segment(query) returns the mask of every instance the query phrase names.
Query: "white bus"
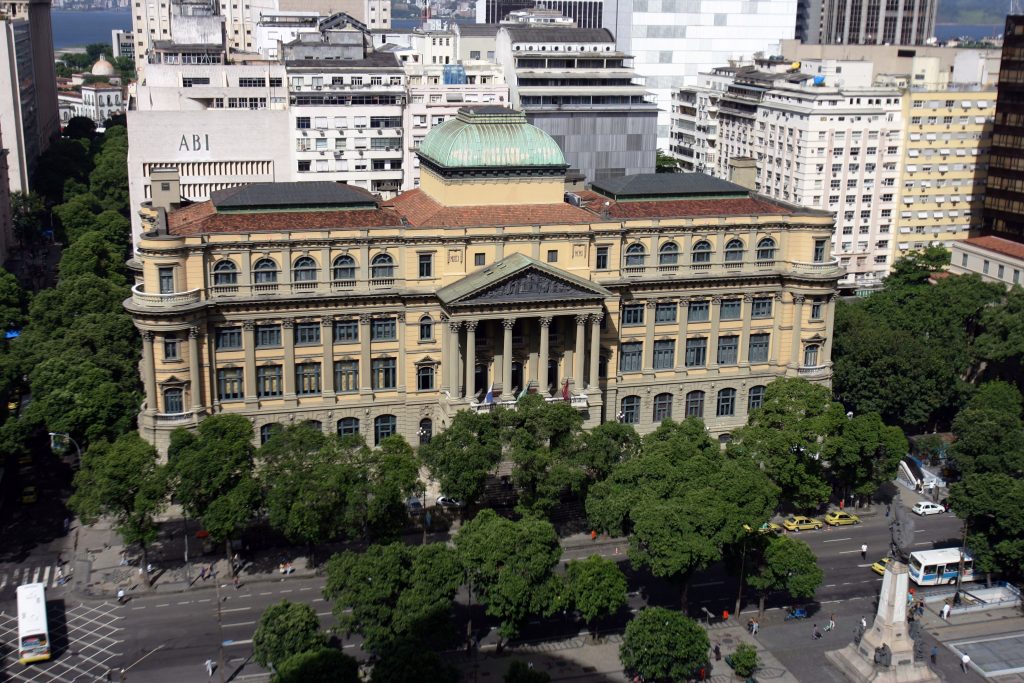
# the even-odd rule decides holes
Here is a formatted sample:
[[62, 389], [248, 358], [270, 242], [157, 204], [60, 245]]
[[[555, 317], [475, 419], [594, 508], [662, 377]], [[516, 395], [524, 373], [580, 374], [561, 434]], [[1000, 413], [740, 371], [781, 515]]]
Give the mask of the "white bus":
[[[960, 570], [961, 548], [947, 548], [912, 552], [910, 556], [909, 569], [910, 578], [920, 586], [925, 586], [945, 584], [955, 584]], [[974, 581], [973, 560], [969, 553], [965, 551], [963, 555], [964, 574], [961, 581], [965, 582]]]
[[50, 659], [51, 654], [46, 611], [45, 584], [35, 583], [18, 586], [16, 593], [17, 597], [19, 641], [19, 661], [23, 664]]

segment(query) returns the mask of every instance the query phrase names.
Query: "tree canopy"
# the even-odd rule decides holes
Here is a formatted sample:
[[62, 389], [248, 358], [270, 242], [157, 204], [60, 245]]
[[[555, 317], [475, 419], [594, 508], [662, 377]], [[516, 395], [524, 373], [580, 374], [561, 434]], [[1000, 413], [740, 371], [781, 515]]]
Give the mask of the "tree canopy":
[[747, 583], [760, 594], [759, 612], [763, 613], [765, 600], [768, 594], [774, 591], [784, 591], [793, 598], [811, 598], [824, 579], [824, 573], [817, 564], [817, 558], [806, 542], [786, 536], [773, 536], [770, 540], [755, 570], [747, 579]]
[[267, 607], [261, 616], [253, 637], [253, 658], [261, 666], [266, 667], [271, 664], [279, 664], [298, 654], [318, 651], [324, 647], [326, 640], [321, 630], [318, 618], [312, 607], [304, 603], [293, 603], [283, 599], [281, 602]]
[[695, 678], [700, 669], [708, 667], [710, 643], [707, 634], [701, 626], [680, 612], [658, 607], [649, 607], [639, 612], [627, 625], [620, 649], [620, 660], [627, 675], [638, 675], [643, 681], [686, 681]]
[[335, 649], [323, 648], [297, 653], [275, 665], [276, 673], [270, 683], [360, 683], [358, 662], [353, 658]]

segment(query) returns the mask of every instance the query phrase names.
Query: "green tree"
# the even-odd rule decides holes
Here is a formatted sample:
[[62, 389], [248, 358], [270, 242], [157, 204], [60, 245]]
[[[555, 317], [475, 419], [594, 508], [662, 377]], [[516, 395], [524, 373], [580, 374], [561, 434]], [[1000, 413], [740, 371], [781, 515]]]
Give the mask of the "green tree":
[[92, 274], [85, 274], [63, 280], [54, 288], [41, 292], [32, 299], [29, 308], [29, 316], [32, 326], [43, 335], [62, 334], [79, 319], [92, 313], [105, 314], [114, 317], [127, 317], [124, 312], [123, 302], [129, 292], [124, 287]]
[[584, 468], [591, 482], [598, 482], [607, 478], [616, 465], [639, 455], [642, 440], [631, 425], [615, 421], [603, 423], [592, 429], [583, 432], [575, 442], [578, 446], [578, 454], [574, 457]]
[[943, 272], [950, 262], [950, 253], [946, 248], [935, 246], [931, 246], [912, 251], [894, 262], [886, 279], [885, 284], [887, 288], [903, 286], [910, 286], [927, 285], [930, 277], [939, 272]]
[[528, 516], [514, 522], [499, 516], [492, 510], [486, 509], [461, 527], [454, 540], [458, 557], [469, 579], [471, 589], [485, 606], [487, 614], [500, 620], [499, 634], [502, 639], [514, 638], [530, 615], [549, 615], [564, 604], [561, 583], [552, 573], [562, 554], [557, 535], [549, 522]]
[[94, 229], [96, 217], [102, 210], [99, 201], [91, 192], [73, 196], [64, 203], [54, 207], [53, 213], [57, 218], [66, 238], [73, 241], [83, 234]]
[[737, 676], [744, 678], [748, 678], [753, 675], [760, 664], [759, 656], [755, 647], [747, 643], [740, 643], [732, 655], [731, 662]]
[[977, 336], [976, 352], [977, 356], [990, 364], [997, 364], [995, 375], [1008, 379], [1015, 379], [1021, 375], [1021, 360], [1024, 356], [1024, 289], [1016, 285], [1007, 295], [1002, 305], [986, 307], [982, 315], [981, 324], [983, 331]]
[[380, 655], [402, 643], [425, 646], [445, 646], [451, 637], [450, 626], [454, 596], [463, 579], [463, 573], [454, 552], [442, 544], [408, 546], [401, 543], [387, 545], [370, 545], [365, 552], [346, 551], [332, 557], [327, 563], [324, 595], [331, 603], [341, 630], [360, 633], [364, 639], [363, 647], [368, 652]]
[[0, 328], [5, 332], [19, 329], [24, 325], [27, 302], [27, 295], [18, 282], [15, 276], [0, 266]]
[[824, 574], [817, 563], [817, 559], [810, 547], [802, 540], [782, 536], [771, 538], [760, 563], [755, 572], [747, 577], [747, 584], [759, 592], [759, 612], [763, 614], [767, 594], [776, 591], [784, 591], [793, 598], [812, 598], [823, 580]]
[[954, 464], [961, 474], [980, 472], [1004, 473], [1018, 475], [1024, 471], [1024, 425], [1021, 418], [1021, 394], [1014, 386], [1001, 382], [991, 382], [982, 385], [968, 403], [957, 415], [953, 422], [952, 428], [956, 438], [951, 448], [951, 456]]
[[678, 161], [670, 155], [666, 154], [660, 149], [656, 153], [656, 173], [673, 173], [680, 172]]
[[551, 677], [547, 673], [533, 669], [527, 663], [517, 659], [511, 661], [504, 677], [504, 683], [550, 683]]
[[710, 645], [707, 634], [701, 626], [680, 612], [657, 607], [650, 607], [641, 611], [627, 625], [620, 649], [620, 661], [627, 675], [639, 675], [643, 681], [657, 682], [684, 681], [693, 679], [701, 668], [707, 668], [709, 662], [708, 653]]
[[114, 522], [114, 527], [126, 544], [139, 543], [142, 553], [142, 565], [148, 564], [148, 547], [156, 540], [158, 529], [156, 517], [166, 506], [167, 480], [164, 468], [158, 465], [158, 457], [154, 448], [142, 440], [136, 432], [128, 432], [111, 444], [103, 440], [93, 444], [83, 455], [81, 466], [74, 479], [75, 491], [68, 502], [69, 507], [87, 524], [93, 524], [102, 516], [110, 516]]
[[412, 644], [401, 644], [388, 651], [375, 662], [370, 678], [370, 683], [406, 683], [420, 680], [441, 683], [457, 683], [459, 679], [458, 671], [442, 659], [438, 653]]
[[900, 428], [885, 426], [877, 412], [853, 417], [840, 424], [838, 434], [828, 439], [823, 450], [823, 455], [830, 463], [831, 473], [838, 486], [851, 490], [859, 497], [870, 500], [882, 484], [895, 478], [900, 461], [908, 451], [908, 443]]
[[458, 411], [449, 427], [419, 448], [419, 456], [430, 471], [432, 478], [438, 482], [444, 494], [474, 505], [482, 495], [487, 475], [498, 465], [502, 455], [502, 447], [498, 431], [490, 415], [474, 413], [470, 411]]
[[94, 121], [88, 117], [76, 116], [71, 118], [65, 126], [63, 131], [64, 137], [75, 139], [92, 139], [96, 133], [96, 125]]
[[125, 257], [123, 248], [110, 242], [99, 232], [90, 232], [80, 237], [63, 251], [59, 265], [59, 273], [62, 280], [88, 274], [97, 276], [117, 285], [126, 285], [127, 281], [123, 274]]
[[29, 244], [37, 242], [41, 238], [46, 212], [46, 208], [41, 198], [34, 193], [27, 193], [19, 191], [11, 192], [10, 199], [11, 216], [13, 232], [16, 240], [23, 244]]
[[335, 649], [321, 648], [322, 649], [302, 652], [292, 655], [275, 666], [276, 675], [271, 679], [271, 683], [360, 683], [358, 662], [353, 658]]
[[383, 440], [378, 448], [371, 452], [366, 449], [365, 465], [368, 469], [369, 483], [369, 499], [366, 506], [368, 530], [374, 539], [381, 540], [393, 540], [397, 538], [408, 520], [408, 513], [405, 502], [410, 496], [423, 489], [423, 484], [419, 480], [419, 463], [411, 446], [399, 435], [394, 435]]
[[1024, 506], [1024, 482], [1021, 478], [1021, 473], [995, 472], [968, 472], [962, 480], [951, 485], [949, 498], [951, 506], [967, 527], [967, 543], [974, 561], [976, 571], [983, 571], [990, 576], [993, 572], [1002, 572], [1013, 578], [1021, 578], [1024, 565]]
[[281, 602], [268, 607], [262, 614], [252, 639], [254, 660], [261, 666], [282, 663], [297, 654], [318, 651], [325, 646], [326, 639], [320, 628], [318, 617], [312, 607], [303, 603], [293, 603], [283, 599]]
[[567, 567], [565, 580], [568, 599], [578, 612], [596, 639], [595, 623], [600, 619], [613, 615], [627, 603], [627, 583], [624, 575], [615, 562], [595, 555], [583, 560], [572, 560]]

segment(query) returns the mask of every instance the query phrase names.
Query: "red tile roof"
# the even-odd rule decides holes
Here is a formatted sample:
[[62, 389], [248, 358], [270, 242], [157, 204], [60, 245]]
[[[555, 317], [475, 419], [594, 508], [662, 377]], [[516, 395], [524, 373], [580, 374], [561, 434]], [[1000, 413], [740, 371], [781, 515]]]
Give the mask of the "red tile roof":
[[589, 223], [595, 219], [593, 213], [566, 203], [530, 205], [472, 206], [446, 207], [435, 201], [418, 188], [400, 195], [385, 206], [392, 206], [407, 219], [410, 225], [421, 227], [455, 227], [525, 225], [542, 224], [568, 224]]
[[236, 233], [270, 231], [326, 230], [341, 228], [366, 227], [397, 227], [403, 225], [401, 216], [389, 209], [359, 209], [328, 211], [272, 211], [225, 213], [218, 213], [212, 203], [207, 201], [181, 208], [168, 215], [168, 231], [174, 235], [192, 235], [212, 233]]
[[783, 205], [762, 198], [681, 199], [616, 202], [601, 194], [588, 190], [576, 192], [581, 198], [585, 207], [599, 214], [604, 208], [607, 201], [607, 216], [612, 219], [668, 218], [681, 217], [777, 214], [791, 215], [796, 211]]
[[1024, 245], [1001, 237], [993, 236], [983, 236], [981, 237], [975, 237], [964, 240], [965, 243], [985, 249], [993, 252], [1020, 259], [1024, 259]]

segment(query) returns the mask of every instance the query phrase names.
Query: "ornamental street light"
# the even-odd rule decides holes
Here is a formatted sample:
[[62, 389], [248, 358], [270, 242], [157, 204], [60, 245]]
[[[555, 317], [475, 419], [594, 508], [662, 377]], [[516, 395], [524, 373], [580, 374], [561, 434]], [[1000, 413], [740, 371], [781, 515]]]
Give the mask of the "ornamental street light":
[[69, 441], [75, 446], [78, 458], [79, 465], [82, 457], [81, 449], [75, 440], [67, 433], [63, 433], [49, 432], [51, 451], [63, 453], [67, 450], [67, 442]]

